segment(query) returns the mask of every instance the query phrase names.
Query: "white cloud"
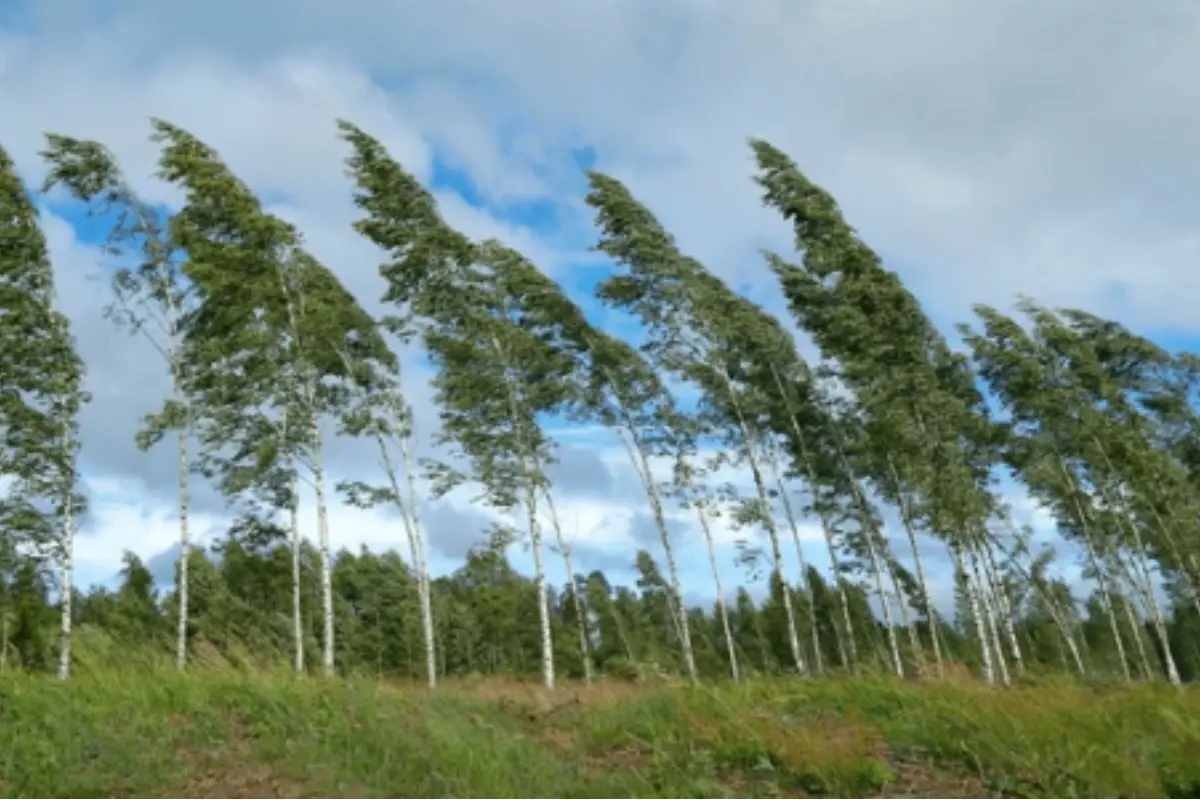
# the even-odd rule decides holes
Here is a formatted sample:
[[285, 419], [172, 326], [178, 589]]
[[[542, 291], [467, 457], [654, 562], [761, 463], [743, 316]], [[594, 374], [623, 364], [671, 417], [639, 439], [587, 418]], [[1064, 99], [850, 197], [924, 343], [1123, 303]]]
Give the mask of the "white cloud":
[[493, 198], [548, 192], [570, 178], [569, 147], [594, 145], [604, 168], [628, 179], [687, 245], [728, 276], [764, 281], [753, 247], [786, 241], [782, 226], [758, 207], [744, 138], [759, 134], [783, 146], [841, 199], [855, 224], [948, 314], [961, 315], [972, 300], [1007, 302], [1015, 291], [1030, 291], [1051, 302], [1080, 303], [1142, 322], [1191, 326], [1192, 263], [1200, 247], [1193, 233], [1200, 160], [1192, 146], [1200, 129], [1195, 38], [1200, 29], [1200, 8], [1180, 1], [1135, 8], [1112, 0], [1068, 0], [1048, 9], [1032, 0], [968, 5], [946, 0], [901, 3], [766, 0], [749, 6], [679, 0], [584, 2], [449, 0], [436, 4], [363, 0], [195, 4], [125, 0], [105, 5], [115, 16], [92, 18], [75, 3], [37, 3], [32, 15], [44, 35], [7, 60], [5, 103], [34, 128], [102, 116], [114, 121], [94, 131], [120, 143], [113, 125], [143, 131], [136, 109], [156, 108], [214, 141], [261, 184], [318, 193], [337, 178], [337, 149], [321, 115], [344, 112], [388, 138], [416, 167], [429, 155], [413, 132], [440, 145]]

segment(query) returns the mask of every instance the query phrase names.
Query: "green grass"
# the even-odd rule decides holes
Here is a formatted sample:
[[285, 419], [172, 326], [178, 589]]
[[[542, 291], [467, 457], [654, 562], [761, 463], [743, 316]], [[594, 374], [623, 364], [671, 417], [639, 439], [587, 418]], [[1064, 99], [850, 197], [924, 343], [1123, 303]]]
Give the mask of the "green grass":
[[174, 796], [241, 797], [840, 797], [1200, 797], [1200, 694], [1161, 687], [1091, 687], [1067, 683], [1045, 683], [1000, 690], [972, 684], [922, 684], [877, 680], [762, 681], [738, 687], [635, 687], [620, 683], [565, 687], [549, 698], [529, 684], [493, 681], [447, 683], [434, 694], [415, 688], [232, 672], [92, 671], [65, 684], [43, 677], [0, 675], [0, 795], [14, 797]]

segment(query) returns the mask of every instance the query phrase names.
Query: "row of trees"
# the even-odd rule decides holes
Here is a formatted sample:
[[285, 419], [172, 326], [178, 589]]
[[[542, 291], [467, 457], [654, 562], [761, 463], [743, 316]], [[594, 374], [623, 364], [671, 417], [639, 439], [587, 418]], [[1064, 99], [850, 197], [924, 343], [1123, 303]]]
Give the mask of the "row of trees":
[[[209, 552], [197, 549], [190, 554], [189, 659], [200, 666], [267, 666], [286, 662], [293, 647], [291, 616], [291, 551], [281, 530], [275, 542], [244, 530], [233, 530]], [[538, 591], [533, 579], [514, 570], [506, 556], [509, 535], [501, 532], [471, 550], [461, 568], [432, 582], [436, 677], [487, 675], [533, 677], [540, 675], [542, 652], [537, 620]], [[671, 589], [654, 558], [644, 550], [635, 556], [637, 580], [633, 586], [617, 586], [599, 570], [578, 578], [575, 584], [585, 608], [588, 649], [583, 651], [575, 634], [576, 606], [570, 585], [549, 590], [553, 656], [559, 673], [581, 681], [591, 673], [628, 681], [683, 674], [686, 668], [670, 610]], [[416, 573], [397, 553], [342, 552], [335, 555], [333, 573], [336, 661], [342, 674], [420, 681], [426, 676], [425, 640]], [[96, 588], [73, 597], [77, 660], [91, 667], [150, 662], [169, 652], [180, 598], [172, 591], [160, 597], [149, 569], [135, 556], [127, 555], [117, 590]], [[735, 662], [741, 678], [794, 673], [781, 580], [773, 578], [761, 602], [739, 586], [723, 619], [713, 607], [687, 609], [697, 673], [704, 680], [727, 680]], [[32, 562], [25, 562], [13, 586], [4, 668], [47, 669], [57, 660], [57, 649], [50, 633], [58, 615], [46, 580]], [[840, 656], [835, 632], [843, 617], [837, 586], [811, 566], [799, 584], [788, 588], [800, 629], [816, 627], [819, 637], [800, 640], [804, 658], [815, 667], [835, 668]], [[1060, 674], [1075, 669], [1053, 617], [1032, 593], [1018, 595], [1014, 630], [1029, 673]], [[1134, 648], [1134, 636], [1149, 636], [1149, 627], [1121, 630], [1121, 640], [1114, 639], [1096, 597], [1076, 620], [1081, 652], [1096, 674], [1119, 675], [1120, 648]], [[850, 586], [847, 594], [858, 668], [875, 674], [892, 669], [886, 634], [863, 587]], [[307, 542], [301, 548], [302, 632], [305, 648], [319, 648], [322, 639], [319, 553]], [[960, 592], [953, 617], [939, 622], [938, 636], [957, 671], [979, 668], [977, 648], [964, 633], [970, 614]], [[1178, 620], [1171, 625], [1171, 641], [1181, 654], [1180, 668], [1186, 679], [1200, 675], [1200, 661], [1194, 647], [1195, 627]], [[900, 641], [905, 665], [916, 668], [922, 655]], [[1053, 592], [1065, 599], [1070, 588], [1053, 580]]]
[[[617, 662], [650, 660], [691, 677], [780, 669], [801, 675], [884, 662], [897, 675], [943, 672], [949, 660], [971, 663], [992, 683], [1053, 662], [1075, 673], [1183, 679], [1196, 659], [1187, 632], [1200, 626], [1199, 429], [1196, 357], [1171, 354], [1113, 321], [1021, 301], [1018, 318], [984, 306], [961, 330], [967, 350], [954, 350], [907, 289], [845, 222], [834, 200], [769, 143], [752, 141], [764, 203], [792, 224], [798, 256], [766, 255], [795, 323], [820, 349], [819, 363], [802, 359], [789, 329], [689, 256], [619, 181], [590, 172], [588, 202], [614, 273], [595, 290], [599, 301], [640, 321], [645, 336], [631, 344], [600, 330], [559, 286], [518, 252], [494, 240], [475, 243], [443, 222], [432, 195], [363, 130], [340, 121], [361, 234], [385, 252], [382, 319], [374, 319], [305, 247], [298, 229], [270, 213], [208, 146], [177, 126], [155, 120], [160, 178], [183, 190], [183, 205], [167, 216], [138, 198], [102, 144], [48, 134], [46, 189], [64, 187], [109, 228], [108, 251], [120, 258], [109, 310], [114, 323], [155, 343], [173, 390], [136, 434], [142, 448], [173, 437], [179, 455], [181, 555], [174, 594], [156, 604], [131, 576], [117, 598], [93, 593], [83, 602], [92, 621], [126, 618], [112, 609], [145, 607], [145, 635], [160, 636], [163, 619], [174, 620], [176, 661], [183, 668], [195, 639], [230, 641], [238, 602], [284, 621], [296, 671], [316, 646], [324, 673], [363, 666], [373, 646], [380, 669], [411, 669], [416, 651], [429, 685], [448, 672], [537, 669], [549, 688], [563, 666], [587, 679]], [[82, 370], [64, 318], [54, 313], [52, 272], [31, 200], [4, 156], [0, 264], [0, 408], [3, 539], [4, 620], [21, 603], [35, 610], [39, 564], [59, 564], [60, 674], [68, 674], [71, 625], [86, 616], [71, 604], [72, 521], [82, 508], [75, 467]], [[638, 557], [640, 594], [577, 575], [548, 476], [557, 446], [544, 423], [564, 415], [613, 430], [639, 478], [661, 541], [661, 566], [646, 552]], [[432, 580], [420, 504], [466, 485], [509, 519], [455, 576]], [[334, 491], [356, 505], [394, 508], [408, 540], [407, 567], [394, 557], [331, 555], [327, 504]], [[1096, 590], [1082, 608], [1068, 585], [1050, 575], [1055, 552], [1035, 549], [997, 493], [997, 480], [1007, 472], [1049, 510]], [[394, 345], [418, 345], [433, 363], [441, 426], [431, 438], [443, 458], [420, 460]], [[239, 516], [216, 564], [191, 550], [187, 519], [191, 476], [215, 482]], [[722, 514], [748, 533], [740, 561], [770, 576], [765, 604], [727, 603], [711, 529]], [[381, 455], [379, 481], [329, 484], [322, 452], [329, 432], [369, 439]], [[706, 548], [717, 600], [712, 613], [686, 607], [675, 549]], [[944, 620], [931, 601], [928, 545], [944, 547], [962, 612]], [[798, 531], [804, 517], [819, 521], [831, 575], [809, 568]], [[518, 537], [529, 542], [536, 566], [531, 584], [510, 571], [502, 549]], [[318, 541], [311, 551], [298, 532], [301, 484], [315, 497]], [[666, 520], [680, 508], [695, 518], [701, 542], [674, 540]], [[560, 594], [545, 579], [544, 553], [560, 556], [571, 580]], [[748, 494], [716, 480], [728, 468], [750, 476]], [[804, 574], [782, 574], [783, 548], [794, 547]]]

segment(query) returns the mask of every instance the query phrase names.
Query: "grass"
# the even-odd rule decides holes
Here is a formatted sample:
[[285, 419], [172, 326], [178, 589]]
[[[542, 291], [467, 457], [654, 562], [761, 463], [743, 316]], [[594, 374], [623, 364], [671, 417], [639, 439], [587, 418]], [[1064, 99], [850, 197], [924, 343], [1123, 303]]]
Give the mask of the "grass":
[[364, 681], [334, 681], [212, 670], [189, 673], [149, 669], [92, 671], [64, 684], [47, 677], [0, 675], [0, 797], [174, 796], [197, 797], [1198, 797], [1200, 788], [1200, 693], [1153, 686], [1107, 687], [1048, 682], [997, 690], [972, 683], [928, 684], [869, 679], [764, 680], [734, 687], [638, 686], [620, 683], [562, 687], [551, 697], [530, 684], [488, 680], [449, 682], [432, 694], [420, 688]]

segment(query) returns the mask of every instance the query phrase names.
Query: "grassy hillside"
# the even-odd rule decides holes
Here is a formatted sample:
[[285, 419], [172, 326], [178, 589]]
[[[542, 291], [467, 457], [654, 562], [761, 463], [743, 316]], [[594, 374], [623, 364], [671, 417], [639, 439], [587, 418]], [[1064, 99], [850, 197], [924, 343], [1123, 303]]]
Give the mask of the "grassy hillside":
[[970, 684], [909, 684], [880, 680], [790, 680], [705, 688], [611, 684], [564, 687], [551, 698], [529, 685], [488, 681], [447, 684], [435, 692], [371, 682], [333, 682], [227, 671], [201, 671], [184, 676], [166, 670], [93, 673], [66, 684], [45, 677], [0, 676], [0, 796], [364, 797], [793, 797], [818, 796], [1001, 797], [1200, 797], [1200, 694], [1153, 687], [1122, 688], [1048, 684], [1001, 690]]

